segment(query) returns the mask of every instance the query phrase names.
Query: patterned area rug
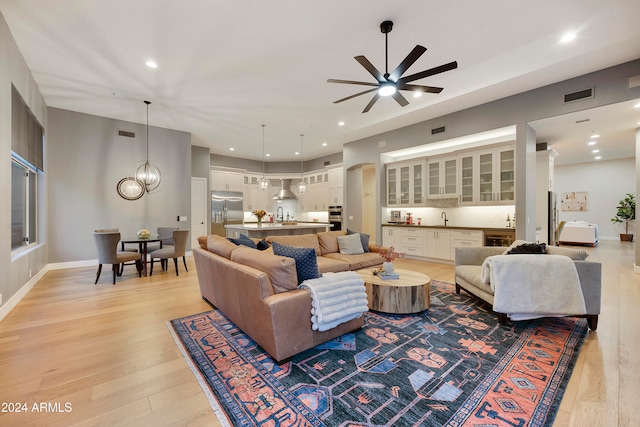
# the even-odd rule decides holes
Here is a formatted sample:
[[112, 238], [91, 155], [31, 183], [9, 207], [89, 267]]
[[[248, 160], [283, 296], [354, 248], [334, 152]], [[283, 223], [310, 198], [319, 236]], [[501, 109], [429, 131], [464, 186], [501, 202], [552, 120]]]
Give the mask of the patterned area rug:
[[262, 425], [279, 426], [551, 426], [587, 330], [585, 319], [546, 319], [501, 326], [483, 303], [465, 294], [455, 295], [453, 284], [431, 280], [431, 308], [417, 315], [389, 315], [367, 312], [365, 326], [360, 330], [297, 355], [289, 363], [279, 366], [247, 336], [217, 310], [174, 320], [169, 323], [177, 342], [223, 425], [244, 426]]

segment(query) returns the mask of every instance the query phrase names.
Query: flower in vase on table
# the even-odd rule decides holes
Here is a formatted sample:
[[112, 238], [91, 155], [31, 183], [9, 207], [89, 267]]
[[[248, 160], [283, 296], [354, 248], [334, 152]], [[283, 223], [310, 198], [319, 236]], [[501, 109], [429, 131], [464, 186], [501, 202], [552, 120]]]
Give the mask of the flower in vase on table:
[[137, 237], [141, 239], [147, 239], [149, 238], [151, 234], [149, 230], [147, 229], [141, 229], [137, 231]]
[[396, 252], [394, 246], [392, 246], [387, 249], [384, 249], [380, 251], [380, 256], [384, 258], [386, 262], [392, 262], [397, 258], [403, 257], [405, 253]]

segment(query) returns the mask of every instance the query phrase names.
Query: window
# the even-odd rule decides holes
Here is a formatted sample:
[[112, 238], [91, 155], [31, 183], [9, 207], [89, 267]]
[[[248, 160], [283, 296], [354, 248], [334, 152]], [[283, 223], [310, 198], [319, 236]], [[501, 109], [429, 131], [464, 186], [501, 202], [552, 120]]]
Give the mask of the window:
[[35, 168], [12, 153], [11, 170], [11, 186], [12, 190], [11, 203], [11, 250], [13, 251], [29, 245], [37, 241], [37, 173]]

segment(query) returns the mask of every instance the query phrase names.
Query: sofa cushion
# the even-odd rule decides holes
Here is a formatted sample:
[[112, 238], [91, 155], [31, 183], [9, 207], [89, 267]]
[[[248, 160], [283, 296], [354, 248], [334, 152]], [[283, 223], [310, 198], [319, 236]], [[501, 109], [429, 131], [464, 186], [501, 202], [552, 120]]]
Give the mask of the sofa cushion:
[[349, 263], [344, 261], [323, 256], [317, 257], [318, 268], [321, 273], [349, 271]]
[[207, 245], [206, 249], [211, 252], [224, 257], [230, 259], [232, 253], [237, 247], [236, 245], [229, 241], [225, 238], [221, 236], [215, 235], [208, 235], [207, 238]]
[[343, 236], [337, 236], [337, 240], [340, 254], [348, 255], [359, 254], [364, 253], [360, 236], [357, 232], [356, 234], [352, 234]]
[[322, 232], [317, 234], [317, 238], [319, 243], [320, 251], [320, 255], [324, 255], [330, 253], [339, 253], [339, 248], [337, 240], [337, 236], [343, 236], [347, 234], [345, 230], [334, 230], [336, 231]]
[[321, 254], [320, 248], [316, 234], [305, 234], [301, 235], [277, 236], [267, 236], [266, 241], [270, 243], [276, 242], [280, 244], [295, 247], [313, 248], [316, 252], [317, 257]]
[[350, 229], [347, 229], [347, 235], [354, 234], [359, 234], [364, 253], [365, 252], [369, 252], [370, 250], [369, 245], [370, 235], [368, 234], [363, 233], [354, 231]]
[[274, 293], [279, 293], [297, 289], [296, 272], [296, 267], [295, 262], [292, 258], [276, 255], [272, 253], [264, 251], [257, 251], [245, 246], [239, 246], [231, 253], [231, 261], [252, 267], [266, 273], [269, 278], [274, 289]]
[[482, 265], [459, 265], [455, 267], [455, 274], [456, 278], [459, 277], [473, 286], [482, 290], [492, 295], [494, 294], [490, 284], [482, 281]]
[[370, 252], [368, 253], [364, 253], [352, 255], [346, 255], [338, 253], [330, 253], [323, 256], [323, 258], [329, 258], [334, 260], [338, 260], [344, 262], [348, 264], [350, 270], [356, 270], [369, 267], [380, 265], [383, 263], [384, 260], [378, 253]]
[[275, 255], [279, 255], [289, 257], [295, 260], [297, 279], [298, 284], [299, 284], [306, 280], [321, 277], [318, 267], [314, 248], [295, 247], [284, 245], [277, 242], [273, 242], [273, 251]]

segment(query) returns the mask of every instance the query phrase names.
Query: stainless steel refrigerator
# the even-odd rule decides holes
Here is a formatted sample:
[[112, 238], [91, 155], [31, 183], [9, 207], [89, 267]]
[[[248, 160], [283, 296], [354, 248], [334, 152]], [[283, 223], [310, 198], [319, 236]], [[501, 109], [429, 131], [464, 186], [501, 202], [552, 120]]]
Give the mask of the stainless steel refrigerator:
[[244, 215], [243, 210], [243, 193], [231, 191], [212, 191], [211, 198], [211, 210], [212, 208], [211, 218], [212, 222], [211, 227], [212, 234], [226, 236], [226, 232], [225, 225], [234, 224], [242, 224]]

